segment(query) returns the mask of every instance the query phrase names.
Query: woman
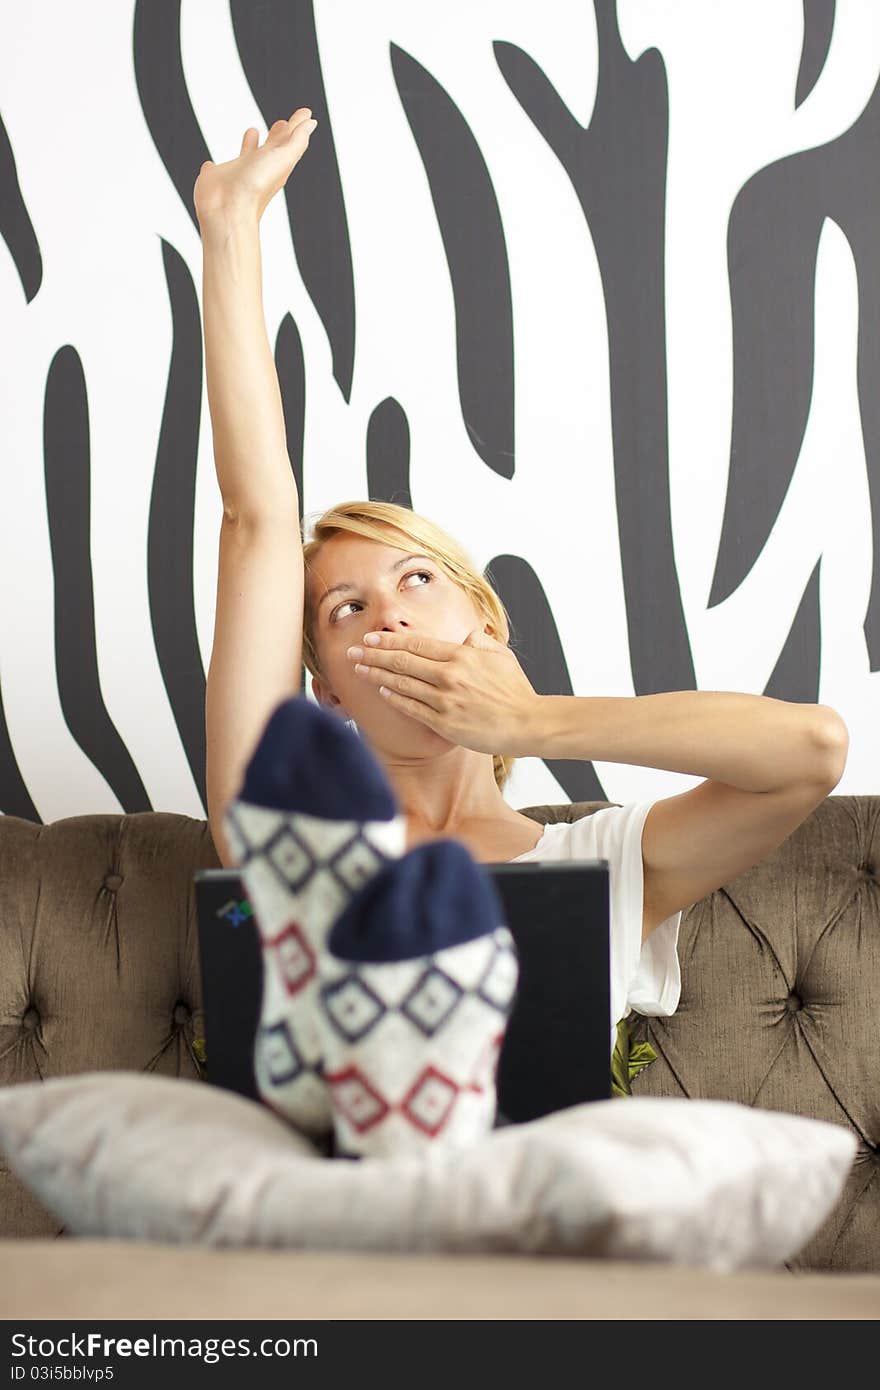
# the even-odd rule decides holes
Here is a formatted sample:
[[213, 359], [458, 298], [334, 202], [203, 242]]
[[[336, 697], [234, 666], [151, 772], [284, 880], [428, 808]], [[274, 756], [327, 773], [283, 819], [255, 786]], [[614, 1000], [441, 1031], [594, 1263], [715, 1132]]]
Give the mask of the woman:
[[[318, 701], [355, 724], [381, 762], [407, 820], [407, 847], [438, 837], [457, 837], [479, 861], [606, 857], [612, 869], [612, 1020], [616, 1023], [633, 1007], [644, 1013], [671, 1014], [680, 997], [676, 940], [682, 910], [771, 853], [838, 784], [849, 748], [846, 725], [833, 708], [737, 693], [690, 691], [622, 698], [537, 696], [508, 647], [507, 617], [497, 596], [458, 545], [424, 518], [388, 504], [348, 503], [324, 515], [304, 553], [300, 543], [296, 486], [289, 462], [280, 394], [262, 311], [259, 218], [305, 152], [316, 123], [307, 107], [274, 124], [261, 146], [256, 129], [246, 131], [238, 158], [202, 167], [193, 192], [203, 240], [206, 371], [217, 474], [223, 502], [214, 642], [206, 695], [208, 815], [221, 862], [233, 863], [221, 826], [223, 809], [239, 790], [244, 768], [273, 708], [298, 691], [304, 656]], [[502, 788], [516, 756], [590, 759], [665, 768], [705, 779], [690, 791], [651, 802], [608, 808], [570, 825], [539, 826], [506, 804]]]

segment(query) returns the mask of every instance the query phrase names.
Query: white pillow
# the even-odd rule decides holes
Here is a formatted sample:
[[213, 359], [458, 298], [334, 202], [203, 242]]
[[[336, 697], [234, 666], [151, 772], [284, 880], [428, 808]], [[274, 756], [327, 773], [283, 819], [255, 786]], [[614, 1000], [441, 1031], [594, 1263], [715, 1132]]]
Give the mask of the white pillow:
[[417, 1251], [512, 1251], [672, 1261], [723, 1270], [777, 1265], [796, 1253], [823, 1223], [838, 1198], [855, 1152], [855, 1137], [843, 1127], [726, 1102], [635, 1097], [575, 1106], [530, 1123], [499, 1128], [460, 1152], [396, 1158], [328, 1159], [266, 1107], [202, 1082], [125, 1072], [101, 1071], [0, 1089], [0, 1150], [23, 1183], [77, 1235], [230, 1246]]

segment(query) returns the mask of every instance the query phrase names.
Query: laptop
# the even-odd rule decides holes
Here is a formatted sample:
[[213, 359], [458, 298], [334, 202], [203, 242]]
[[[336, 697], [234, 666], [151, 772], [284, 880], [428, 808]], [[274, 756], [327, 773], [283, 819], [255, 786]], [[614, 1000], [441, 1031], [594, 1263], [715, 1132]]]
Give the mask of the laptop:
[[[496, 1077], [498, 1124], [526, 1122], [571, 1105], [610, 1098], [610, 905], [609, 868], [607, 860], [484, 864], [498, 891], [518, 954], [518, 983], [498, 1061]], [[237, 869], [202, 869], [195, 875], [208, 1082], [259, 1100], [253, 1067], [253, 1052], [262, 999], [262, 952], [254, 914]]]

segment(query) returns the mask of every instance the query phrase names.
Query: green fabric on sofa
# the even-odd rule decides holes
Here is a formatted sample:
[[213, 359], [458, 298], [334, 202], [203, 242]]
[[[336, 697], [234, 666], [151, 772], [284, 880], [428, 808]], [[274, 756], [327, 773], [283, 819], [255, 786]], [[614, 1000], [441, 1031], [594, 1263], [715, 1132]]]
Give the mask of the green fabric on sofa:
[[612, 1097], [632, 1096], [631, 1081], [646, 1066], [657, 1059], [657, 1053], [649, 1042], [633, 1040], [626, 1017], [618, 1022], [615, 1043], [612, 1056]]

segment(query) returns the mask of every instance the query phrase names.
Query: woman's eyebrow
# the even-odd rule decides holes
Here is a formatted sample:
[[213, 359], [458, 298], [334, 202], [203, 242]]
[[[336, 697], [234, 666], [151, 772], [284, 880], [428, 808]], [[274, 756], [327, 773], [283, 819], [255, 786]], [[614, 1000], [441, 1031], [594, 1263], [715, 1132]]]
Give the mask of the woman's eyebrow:
[[[322, 606], [326, 599], [337, 593], [355, 591], [358, 587], [349, 581], [342, 581], [328, 589], [319, 601], [318, 608]], [[388, 573], [392, 573], [401, 568], [413, 559], [421, 559], [430, 561], [431, 557], [418, 553], [414, 553], [406, 555], [389, 567]]]

